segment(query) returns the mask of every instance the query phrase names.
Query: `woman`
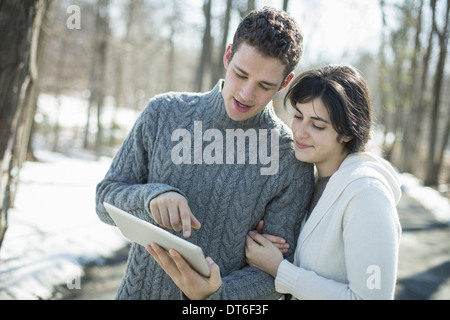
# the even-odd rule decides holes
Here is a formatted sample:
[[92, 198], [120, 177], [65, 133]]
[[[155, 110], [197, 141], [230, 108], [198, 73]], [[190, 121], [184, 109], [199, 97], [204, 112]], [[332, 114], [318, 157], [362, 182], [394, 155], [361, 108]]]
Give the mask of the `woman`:
[[278, 245], [271, 242], [272, 237], [262, 235], [255, 231], [249, 233], [246, 240], [246, 256], [248, 264], [273, 275], [277, 292], [290, 294], [299, 299], [393, 299], [395, 288], [398, 257], [398, 249], [401, 232], [396, 206], [401, 196], [400, 184], [395, 171], [389, 163], [377, 156], [363, 151], [369, 138], [371, 120], [371, 107], [367, 85], [357, 70], [348, 66], [327, 66], [318, 70], [305, 72], [294, 81], [287, 93], [285, 103], [289, 100], [296, 112], [292, 125], [295, 143], [295, 153], [298, 160], [315, 164], [317, 179], [308, 214], [304, 220], [298, 241], [293, 264], [284, 259]]

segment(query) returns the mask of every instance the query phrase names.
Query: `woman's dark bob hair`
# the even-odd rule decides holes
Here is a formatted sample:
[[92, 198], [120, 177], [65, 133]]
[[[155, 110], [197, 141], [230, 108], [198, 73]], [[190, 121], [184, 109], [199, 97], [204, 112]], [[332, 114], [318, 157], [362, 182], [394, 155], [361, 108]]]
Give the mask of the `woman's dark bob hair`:
[[345, 147], [349, 153], [359, 152], [365, 150], [365, 146], [370, 137], [370, 132], [372, 120], [371, 104], [368, 87], [366, 82], [358, 70], [350, 66], [329, 65], [318, 69], [305, 72], [298, 76], [293, 82], [289, 88], [284, 99], [284, 104], [286, 108], [288, 100], [294, 108], [298, 103], [302, 104], [311, 102], [320, 97], [327, 110], [331, 119], [332, 125], [338, 134], [338, 141], [342, 141], [343, 137], [349, 137], [353, 138], [349, 142], [345, 143]]

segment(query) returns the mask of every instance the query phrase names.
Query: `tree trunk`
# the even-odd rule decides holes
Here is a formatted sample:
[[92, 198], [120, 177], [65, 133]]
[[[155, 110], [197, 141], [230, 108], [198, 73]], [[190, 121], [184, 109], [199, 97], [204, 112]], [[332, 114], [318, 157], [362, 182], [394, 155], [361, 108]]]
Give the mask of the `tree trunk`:
[[197, 71], [196, 80], [196, 88], [193, 90], [200, 92], [203, 90], [203, 82], [206, 74], [206, 70], [210, 69], [211, 65], [212, 38], [211, 33], [211, 16], [212, 0], [205, 0], [203, 9], [205, 18], [205, 29], [203, 39], [202, 51]]
[[2, 39], [0, 49], [0, 247], [7, 229], [7, 214], [14, 198], [15, 188], [21, 166], [26, 154], [32, 121], [34, 115], [27, 100], [32, 84], [37, 80], [37, 53], [42, 21], [51, 2], [50, 0], [28, 0], [18, 1], [0, 0], [0, 30], [2, 30]]
[[[438, 178], [441, 165], [439, 156], [436, 156], [436, 148], [438, 136], [439, 116], [439, 111], [441, 100], [442, 87], [444, 76], [445, 65], [447, 53], [448, 39], [449, 14], [450, 10], [450, 0], [447, 0], [446, 17], [445, 24], [440, 32], [435, 19], [433, 22], [433, 28], [438, 36], [439, 40], [440, 53], [436, 68], [433, 86], [433, 99], [429, 139], [429, 144], [427, 164], [427, 170], [424, 182], [426, 186], [438, 185]], [[436, 6], [435, 0], [433, 0], [434, 6], [432, 4], [432, 9], [435, 10]]]
[[[217, 58], [216, 66], [214, 74], [212, 78], [212, 82], [218, 82], [219, 78], [223, 77], [224, 73], [223, 56], [226, 50], [229, 32], [231, 15], [232, 8], [233, 4], [233, 0], [227, 0], [227, 3], [223, 25], [222, 43], [218, 53]], [[216, 83], [212, 83], [213, 86]]]
[[[414, 121], [412, 121], [412, 129], [410, 134], [411, 136], [410, 140], [416, 142], [410, 145], [411, 150], [410, 153], [412, 155], [418, 155], [419, 153], [420, 140], [422, 132], [425, 115], [429, 108], [428, 98], [426, 95], [427, 90], [429, 86], [427, 85], [428, 81], [430, 65], [431, 56], [433, 51], [433, 35], [435, 31], [431, 30], [428, 37], [428, 43], [425, 55], [423, 57], [422, 62], [420, 82], [418, 90], [418, 97], [414, 103], [414, 108], [412, 113], [414, 116]], [[412, 161], [411, 164], [412, 168], [412, 172], [415, 173], [417, 169], [419, 161]]]
[[241, 18], [243, 18], [248, 15], [251, 11], [255, 10], [256, 7], [255, 0], [247, 0], [247, 4], [245, 8], [239, 8], [239, 10]]
[[391, 156], [391, 147], [387, 141], [387, 136], [390, 130], [390, 126], [389, 122], [390, 118], [388, 114], [388, 106], [389, 102], [388, 95], [389, 95], [387, 82], [389, 84], [388, 70], [388, 66], [385, 51], [387, 42], [385, 32], [387, 26], [386, 21], [386, 6], [384, 0], [380, 0], [379, 2], [382, 19], [381, 39], [381, 43], [378, 55], [379, 64], [378, 69], [378, 82], [377, 84], [379, 93], [380, 101], [380, 117], [379, 122], [384, 128], [384, 140], [382, 144], [382, 151], [385, 158], [389, 160]]
[[406, 92], [408, 96], [407, 101], [408, 107], [409, 107], [406, 115], [407, 123], [403, 122], [403, 128], [401, 152], [401, 157], [399, 167], [402, 172], [406, 172], [413, 173], [413, 161], [415, 153], [414, 145], [417, 145], [417, 141], [414, 137], [412, 130], [416, 121], [422, 122], [422, 119], [416, 117], [417, 113], [415, 101], [419, 89], [417, 85], [417, 77], [419, 66], [419, 59], [422, 49], [420, 39], [422, 31], [422, 17], [424, 0], [421, 0], [417, 13], [415, 25], [415, 41], [414, 50], [411, 56]]
[[95, 144], [95, 150], [97, 155], [100, 155], [102, 144], [102, 133], [101, 114], [105, 93], [106, 59], [109, 31], [109, 26], [108, 9], [110, 0], [97, 0], [95, 32], [93, 42], [93, 55], [90, 78], [90, 84], [91, 92], [89, 100], [87, 119], [85, 130], [84, 144], [84, 148], [88, 148], [88, 141], [91, 111], [94, 104], [97, 110], [97, 130]]

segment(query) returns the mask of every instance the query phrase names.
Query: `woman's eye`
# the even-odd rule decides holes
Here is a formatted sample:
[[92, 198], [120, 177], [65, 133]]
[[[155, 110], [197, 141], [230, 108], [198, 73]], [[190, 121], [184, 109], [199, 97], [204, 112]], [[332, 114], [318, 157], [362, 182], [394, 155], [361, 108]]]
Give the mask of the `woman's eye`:
[[316, 125], [313, 124], [313, 127], [318, 130], [323, 130], [326, 128], [324, 127], [320, 127]]

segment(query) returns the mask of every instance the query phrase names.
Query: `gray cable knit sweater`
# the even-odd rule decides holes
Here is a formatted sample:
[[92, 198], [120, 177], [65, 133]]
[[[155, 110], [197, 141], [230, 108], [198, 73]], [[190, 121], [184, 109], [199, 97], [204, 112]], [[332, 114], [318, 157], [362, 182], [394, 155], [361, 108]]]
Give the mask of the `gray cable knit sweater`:
[[[268, 105], [263, 111], [248, 120], [237, 122], [228, 117], [221, 93], [222, 80], [213, 90], [205, 94], [193, 93], [169, 93], [153, 98], [140, 116], [115, 157], [104, 179], [97, 185], [96, 208], [99, 219], [108, 224], [114, 224], [101, 203], [105, 201], [123, 209], [140, 218], [154, 223], [148, 203], [159, 194], [169, 191], [177, 191], [185, 196], [193, 213], [203, 226], [198, 230], [192, 230], [192, 235], [188, 240], [202, 247], [206, 256], [210, 256], [219, 265], [223, 282], [221, 288], [209, 298], [214, 299], [275, 299], [281, 297], [275, 290], [273, 278], [265, 273], [246, 264], [245, 253], [245, 237], [248, 231], [254, 229], [262, 218], [265, 222], [264, 232], [284, 237], [291, 246], [286, 258], [292, 261], [302, 219], [307, 210], [313, 186], [313, 170], [311, 165], [302, 163], [295, 159], [291, 131], [275, 115], [272, 105]], [[117, 294], [117, 299], [181, 299], [185, 296], [141, 245], [132, 244], [125, 274]], [[259, 135], [266, 129], [268, 136], [266, 148], [270, 151], [272, 130], [277, 129], [279, 133], [279, 150], [278, 171], [274, 174], [262, 174], [261, 169], [269, 166], [262, 161], [252, 162], [250, 158], [263, 144], [261, 138], [257, 149], [245, 142], [246, 163], [239, 162], [239, 152], [230, 155], [225, 139], [227, 130], [239, 128], [246, 130], [254, 128]], [[199, 123], [203, 133], [210, 129], [223, 134], [223, 165], [217, 157], [215, 162], [202, 160], [200, 147], [204, 152], [213, 139], [204, 138], [199, 146]], [[172, 136], [176, 129], [186, 129], [192, 139], [190, 160], [187, 150], [174, 149], [182, 139]], [[176, 155], [186, 157], [182, 163], [173, 160], [174, 150]], [[197, 125], [197, 134], [194, 130], [194, 121]]]

